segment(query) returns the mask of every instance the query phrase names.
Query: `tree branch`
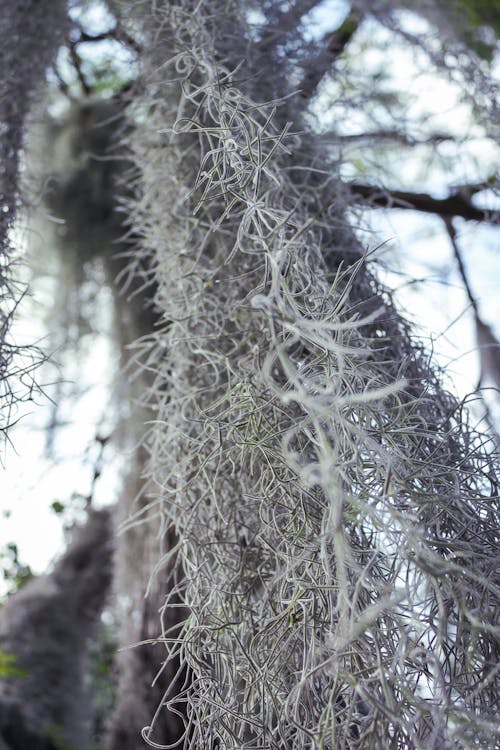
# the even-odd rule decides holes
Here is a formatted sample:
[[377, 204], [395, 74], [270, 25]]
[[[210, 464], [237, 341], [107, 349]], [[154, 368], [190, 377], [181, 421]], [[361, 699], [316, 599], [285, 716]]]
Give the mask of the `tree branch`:
[[317, 55], [310, 60], [308, 66], [304, 68], [303, 76], [300, 84], [298, 88], [302, 97], [306, 99], [312, 98], [320, 82], [335, 60], [340, 56], [355, 33], [359, 25], [359, 19], [355, 14], [351, 13], [345, 20], [338, 29], [326, 35], [320, 42], [321, 48]]
[[78, 25], [70, 40], [70, 44], [74, 46], [84, 43], [93, 43], [108, 40], [117, 41], [127, 46], [139, 54], [142, 50], [141, 46], [127, 31], [118, 24], [113, 28], [98, 34], [94, 35], [87, 33]]
[[304, 17], [320, 4], [321, 0], [297, 0], [285, 10], [279, 10], [277, 13], [273, 8], [269, 16], [272, 21], [273, 26], [278, 29], [287, 31], [291, 29], [295, 29]]
[[385, 140], [394, 141], [412, 147], [418, 145], [434, 145], [448, 141], [452, 141], [456, 142], [456, 138], [451, 135], [443, 133], [436, 133], [432, 134], [427, 137], [419, 138], [395, 129], [389, 129], [385, 130], [377, 130], [357, 133], [345, 134], [339, 134], [330, 132], [326, 132], [321, 135], [322, 140], [326, 143], [334, 145], [338, 144], [357, 143], [367, 141], [369, 146], [375, 141]]
[[[487, 222], [493, 224], [498, 224], [500, 220], [499, 212], [478, 208], [472, 204], [469, 196], [474, 193], [479, 192], [477, 185], [471, 185], [472, 191], [468, 190], [467, 186], [451, 193], [447, 198], [437, 199], [426, 193], [416, 193], [399, 190], [392, 190], [371, 185], [353, 182], [350, 186], [354, 199], [361, 198], [367, 201], [373, 206], [394, 209], [401, 209], [414, 210], [437, 215], [442, 218], [451, 217], [460, 217], [466, 220]], [[487, 189], [489, 185], [485, 185], [480, 189]]]
[[500, 392], [500, 345], [491, 327], [484, 322], [479, 314], [479, 308], [477, 300], [473, 293], [467, 274], [457, 239], [457, 234], [452, 219], [446, 217], [444, 221], [465, 290], [473, 310], [480, 367], [480, 376], [476, 389], [479, 393], [485, 414], [484, 416], [489, 430], [495, 441], [496, 449], [500, 447], [500, 439], [490, 407], [481, 387], [484, 380], [490, 382], [497, 396]]
[[70, 58], [77, 75], [79, 81], [83, 91], [86, 96], [89, 96], [91, 93], [91, 88], [85, 77], [82, 67], [81, 63], [81, 59], [76, 50], [76, 47], [74, 43], [71, 43], [69, 47], [69, 52]]
[[459, 271], [466, 293], [474, 312], [476, 319], [479, 319], [479, 311], [477, 301], [472, 291], [461, 254], [457, 241], [457, 235], [451, 218], [445, 217], [444, 221], [457, 264]]

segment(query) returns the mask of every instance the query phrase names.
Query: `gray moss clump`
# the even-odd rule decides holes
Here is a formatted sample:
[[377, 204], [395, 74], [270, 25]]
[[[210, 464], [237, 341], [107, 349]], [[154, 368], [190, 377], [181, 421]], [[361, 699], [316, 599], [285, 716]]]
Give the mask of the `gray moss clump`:
[[[131, 139], [139, 199], [131, 204], [131, 219], [158, 286], [156, 304], [166, 320], [143, 349], [149, 371], [157, 374], [149, 396], [156, 414], [149, 433], [151, 503], [162, 529], [173, 528], [180, 540], [167, 556], [185, 576], [165, 604], [166, 618], [180, 595], [189, 611], [181, 635], [165, 626], [163, 636], [169, 659], [179, 656], [190, 668], [186, 689], [166, 694], [162, 710], [187, 711], [184, 747], [192, 748], [461, 748], [494, 746], [497, 630], [493, 605], [498, 593], [498, 486], [489, 446], [468, 424], [462, 405], [445, 392], [410, 330], [370, 271], [344, 217], [350, 197], [310, 132], [302, 136], [299, 105], [284, 87], [262, 103], [258, 62], [245, 50], [245, 17], [238, 3], [213, 2], [143, 5], [150, 34], [142, 75], [147, 84], [135, 100], [137, 127]], [[154, 746], [155, 722], [142, 735]], [[277, 71], [276, 87], [287, 79]]]

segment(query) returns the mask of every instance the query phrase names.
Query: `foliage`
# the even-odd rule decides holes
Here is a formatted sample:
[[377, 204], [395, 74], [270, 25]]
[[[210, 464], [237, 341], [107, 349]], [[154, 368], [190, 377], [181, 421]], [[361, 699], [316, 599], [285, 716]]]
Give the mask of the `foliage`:
[[0, 649], [0, 677], [4, 678], [7, 677], [23, 677], [27, 674], [26, 670], [20, 668], [17, 664], [17, 660], [15, 655], [6, 653], [3, 649]]
[[48, 727], [47, 736], [51, 743], [53, 744], [54, 750], [75, 750], [74, 745], [65, 738], [64, 733], [61, 729], [57, 724], [53, 724]]
[[6, 545], [3, 551], [0, 551], [0, 565], [2, 569], [2, 575], [5, 583], [9, 585], [8, 591], [9, 595], [18, 590], [33, 577], [33, 573], [29, 565], [20, 561], [18, 546], [14, 541]]
[[[457, 2], [458, 10], [458, 14], [466, 19], [461, 21], [462, 33], [466, 42], [482, 57], [491, 60], [496, 46], [496, 41], [500, 35], [500, 20], [496, 4], [490, 0], [460, 0]], [[494, 34], [487, 35], [487, 27], [494, 31]]]

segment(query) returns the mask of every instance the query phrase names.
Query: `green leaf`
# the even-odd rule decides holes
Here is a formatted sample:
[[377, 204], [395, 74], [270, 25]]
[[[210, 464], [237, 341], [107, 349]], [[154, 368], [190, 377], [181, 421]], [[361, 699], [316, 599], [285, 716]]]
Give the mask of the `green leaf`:
[[64, 504], [57, 500], [52, 503], [50, 507], [54, 512], [55, 513], [59, 515], [63, 513], [65, 509], [65, 508]]
[[56, 750], [75, 750], [75, 746], [67, 741], [65, 737], [62, 729], [59, 725], [51, 724], [47, 730], [47, 736], [51, 741]]
[[13, 654], [9, 654], [0, 648], [0, 677], [23, 677], [27, 676], [28, 672], [16, 665], [17, 657]]

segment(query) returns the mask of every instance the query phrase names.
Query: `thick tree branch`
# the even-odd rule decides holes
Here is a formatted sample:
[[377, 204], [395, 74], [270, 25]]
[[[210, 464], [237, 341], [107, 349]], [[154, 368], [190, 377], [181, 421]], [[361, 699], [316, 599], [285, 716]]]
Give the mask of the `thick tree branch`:
[[[437, 199], [426, 193], [416, 193], [399, 190], [392, 190], [371, 185], [353, 182], [350, 186], [354, 199], [362, 198], [374, 206], [386, 208], [409, 209], [437, 215], [443, 218], [450, 217], [460, 217], [466, 220], [479, 221], [498, 224], [500, 220], [499, 213], [479, 208], [473, 205], [469, 196], [479, 191], [477, 185], [470, 186], [473, 190], [469, 190], [466, 185], [458, 191], [454, 192], [444, 199]], [[489, 186], [485, 185], [480, 189], [485, 189]]]
[[299, 88], [302, 97], [309, 100], [314, 95], [319, 84], [334, 62], [342, 53], [354, 35], [359, 25], [359, 20], [356, 15], [350, 14], [338, 29], [326, 35], [320, 43], [320, 50], [317, 55], [310, 59], [307, 67], [304, 67], [304, 73]]

